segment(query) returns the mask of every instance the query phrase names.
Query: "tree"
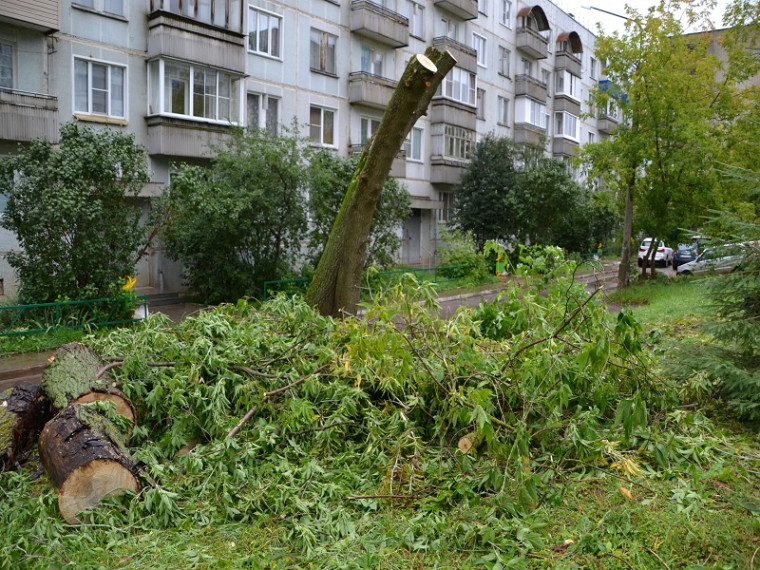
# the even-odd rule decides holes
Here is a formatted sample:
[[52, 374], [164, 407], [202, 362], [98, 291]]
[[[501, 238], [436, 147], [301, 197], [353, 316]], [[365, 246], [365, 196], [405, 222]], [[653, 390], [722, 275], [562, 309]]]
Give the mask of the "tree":
[[0, 226], [15, 233], [22, 251], [8, 253], [8, 262], [17, 272], [20, 281], [19, 294], [21, 301], [27, 303], [48, 302], [63, 298], [75, 299], [105, 297], [116, 293], [126, 277], [131, 274], [149, 239], [146, 224], [141, 221], [140, 209], [135, 199], [149, 178], [146, 150], [135, 143], [133, 136], [109, 129], [95, 130], [70, 122], [60, 127], [60, 145], [41, 140], [33, 141], [30, 146], [0, 161], [0, 191], [7, 196], [8, 202]]
[[[341, 158], [328, 151], [321, 151], [312, 156], [309, 172], [309, 201], [310, 225], [308, 249], [310, 261], [316, 266], [327, 241], [332, 224], [338, 214], [350, 180], [358, 165], [358, 157]], [[381, 193], [373, 219], [368, 240], [367, 254], [365, 264], [370, 265], [389, 266], [393, 261], [393, 257], [400, 246], [400, 240], [397, 230], [402, 221], [410, 215], [410, 199], [407, 188], [392, 178], [388, 178]]]
[[309, 150], [303, 139], [296, 136], [292, 127], [281, 136], [272, 137], [264, 130], [236, 131], [227, 146], [221, 149], [208, 168], [192, 165], [180, 166], [165, 197], [165, 208], [168, 213], [168, 226], [164, 236], [168, 254], [174, 259], [183, 263], [185, 280], [191, 289], [207, 302], [234, 301], [245, 296], [259, 296], [265, 281], [280, 279], [292, 274], [300, 252], [301, 240], [306, 230], [305, 196]]
[[488, 135], [477, 144], [470, 163], [454, 196], [452, 216], [453, 225], [466, 232], [472, 232], [480, 248], [489, 240], [496, 240], [559, 246], [572, 251], [589, 251], [606, 238], [614, 224], [614, 218], [609, 210], [576, 183], [561, 162], [545, 157], [540, 149], [519, 145], [508, 139]]
[[449, 52], [442, 52], [430, 46], [423, 55], [418, 54], [411, 58], [391, 98], [377, 131], [361, 155], [356, 169], [306, 295], [306, 301], [325, 315], [339, 316], [343, 311], [354, 313], [358, 304], [361, 278], [373, 216], [393, 160], [406, 136], [416, 122], [426, 111], [430, 101], [444, 78], [456, 62]]
[[[718, 74], [720, 67], [718, 59], [708, 51], [710, 38], [695, 34], [685, 35], [681, 22], [674, 14], [682, 14], [692, 26], [700, 24], [709, 25], [706, 19], [709, 0], [684, 3], [676, 0], [663, 0], [644, 15], [629, 7], [625, 33], [599, 37], [596, 44], [596, 54], [605, 63], [605, 73], [609, 81], [596, 94], [596, 108], [603, 109], [612, 104], [622, 109], [623, 120], [612, 139], [584, 147], [585, 155], [591, 166], [591, 176], [603, 176], [607, 187], [625, 197], [627, 215], [624, 230], [624, 246], [629, 246], [633, 225], [653, 237], [675, 238], [680, 228], [696, 225], [705, 209], [715, 205], [719, 191], [718, 178], [713, 167], [721, 155], [721, 130], [724, 116], [731, 113], [729, 96], [735, 86], [730, 77], [720, 82]], [[625, 258], [621, 264], [620, 285], [628, 284], [628, 264]]]

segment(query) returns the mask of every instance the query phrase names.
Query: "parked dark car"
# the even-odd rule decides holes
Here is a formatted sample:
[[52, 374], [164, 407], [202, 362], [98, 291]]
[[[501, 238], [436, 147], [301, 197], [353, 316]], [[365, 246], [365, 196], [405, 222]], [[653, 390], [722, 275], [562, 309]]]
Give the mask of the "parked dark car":
[[693, 261], [697, 258], [699, 253], [698, 248], [698, 244], [694, 243], [687, 244], [683, 243], [678, 246], [678, 250], [674, 253], [672, 265], [674, 271], [681, 265]]

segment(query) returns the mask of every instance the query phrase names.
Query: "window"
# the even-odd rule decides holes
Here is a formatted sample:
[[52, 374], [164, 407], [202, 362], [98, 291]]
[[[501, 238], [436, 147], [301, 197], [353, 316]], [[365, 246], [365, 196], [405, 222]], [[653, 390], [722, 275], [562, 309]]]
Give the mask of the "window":
[[[242, 18], [241, 5], [240, 0], [154, 0], [150, 2], [152, 10], [163, 10], [189, 18], [217, 27], [233, 30], [238, 32], [242, 30]], [[256, 20], [249, 18], [249, 25], [253, 27]], [[120, 4], [122, 0], [118, 0]]]
[[592, 79], [596, 79], [597, 65], [597, 60], [591, 56], [590, 61], [590, 78]]
[[472, 106], [476, 105], [476, 75], [455, 66], [446, 76], [444, 80], [442, 93], [445, 97], [468, 104]]
[[509, 99], [498, 95], [497, 102], [497, 123], [501, 125], [509, 125], [509, 117], [508, 113], [509, 109]]
[[0, 43], [0, 88], [5, 88], [12, 89], [14, 85], [14, 59], [13, 46], [9, 44]]
[[124, 16], [124, 0], [76, 0], [73, 4], [75, 6], [77, 5], [86, 7], [99, 12]]
[[546, 112], [546, 105], [535, 100], [525, 97], [518, 97], [515, 102], [514, 115], [514, 119], [515, 123], [527, 123], [533, 125], [542, 129], [546, 129], [548, 124], [548, 116]]
[[254, 93], [247, 93], [247, 123], [249, 128], [263, 129], [273, 136], [277, 136], [279, 131], [279, 117], [280, 99], [266, 95]]
[[511, 51], [503, 46], [499, 46], [499, 74], [510, 78], [511, 64]]
[[408, 12], [407, 16], [409, 21], [409, 34], [423, 40], [424, 36], [424, 6], [412, 0], [409, 0], [408, 5]]
[[439, 192], [439, 201], [442, 202], [443, 207], [437, 211], [437, 220], [440, 222], [449, 222], [449, 213], [451, 208], [452, 198], [453, 194], [449, 192]]
[[277, 58], [281, 58], [281, 39], [282, 17], [249, 6], [249, 16], [248, 23], [249, 27], [248, 40], [248, 49], [252, 52]]
[[241, 77], [212, 69], [172, 60], [154, 60], [149, 63], [149, 105], [151, 114], [173, 115], [211, 122], [239, 124], [239, 84]]
[[331, 146], [335, 146], [335, 111], [315, 106], [310, 106], [310, 138], [313, 143], [320, 145]]
[[455, 40], [458, 40], [459, 34], [459, 23], [454, 20], [446, 18], [441, 18], [441, 31], [439, 35]]
[[488, 0], [478, 0], [478, 12], [484, 15], [488, 14], [487, 6], [488, 8]]
[[595, 143], [595, 133], [591, 132], [588, 132], [588, 143], [591, 144]]
[[486, 67], [486, 38], [477, 34], [473, 33], [472, 40], [472, 47], [476, 50], [477, 54], [477, 63], [479, 66]]
[[312, 28], [311, 31], [310, 54], [310, 64], [311, 70], [336, 75], [336, 50], [337, 36]]
[[125, 79], [126, 67], [75, 58], [74, 65], [74, 111], [78, 113], [107, 116], [121, 118], [125, 118]]
[[533, 72], [534, 66], [531, 60], [525, 58], [521, 58], [521, 74], [531, 77], [533, 77]]
[[578, 117], [566, 112], [555, 112], [555, 136], [559, 136], [572, 139], [577, 141], [579, 138], [579, 122]]
[[475, 136], [475, 132], [464, 128], [450, 125], [445, 125], [444, 138], [444, 148], [443, 155], [447, 157], [462, 160], [469, 160]]
[[478, 88], [477, 93], [476, 114], [478, 119], [485, 119], [485, 90]]
[[361, 117], [361, 123], [360, 142], [362, 146], [366, 146], [375, 133], [379, 127], [380, 123], [380, 119], [369, 118], [367, 117]]
[[423, 128], [413, 127], [406, 139], [404, 143], [404, 148], [407, 160], [411, 161], [420, 162], [422, 161], [422, 142]]
[[511, 28], [511, 16], [512, 2], [509, 0], [500, 0], [500, 7], [501, 5], [500, 14], [500, 23], [506, 26]]
[[367, 73], [379, 76], [383, 76], [383, 52], [377, 51], [373, 48], [363, 45], [361, 49], [361, 71]]
[[581, 97], [581, 82], [580, 78], [566, 71], [558, 71], [556, 77], [556, 93], [568, 95], [580, 101]]
[[541, 72], [541, 81], [547, 88], [547, 90], [550, 90], [551, 81], [551, 71], [546, 69], [542, 69]]

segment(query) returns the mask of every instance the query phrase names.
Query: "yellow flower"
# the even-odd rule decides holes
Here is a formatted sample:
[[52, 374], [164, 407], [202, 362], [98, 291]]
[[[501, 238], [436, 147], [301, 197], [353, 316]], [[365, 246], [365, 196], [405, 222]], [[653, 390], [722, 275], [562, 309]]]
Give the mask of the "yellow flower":
[[132, 276], [129, 276], [125, 278], [125, 283], [121, 288], [122, 291], [131, 291], [134, 287], [136, 283], [136, 277]]

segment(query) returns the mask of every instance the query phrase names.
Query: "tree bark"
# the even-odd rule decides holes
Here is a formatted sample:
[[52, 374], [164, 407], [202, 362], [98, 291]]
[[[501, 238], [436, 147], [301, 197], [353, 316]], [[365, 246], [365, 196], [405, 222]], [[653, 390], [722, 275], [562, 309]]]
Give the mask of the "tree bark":
[[361, 277], [365, 261], [369, 232], [379, 197], [393, 161], [407, 135], [420, 116], [424, 115], [431, 100], [444, 77], [457, 62], [450, 53], [431, 47], [424, 53], [412, 57], [394, 92], [376, 133], [362, 153], [312, 280], [305, 299], [324, 315], [339, 316], [343, 313], [355, 314], [359, 300]]
[[120, 391], [110, 370], [103, 373], [104, 363], [98, 354], [91, 348], [84, 344], [75, 342], [61, 346], [55, 353], [43, 372], [41, 387], [50, 398], [58, 410], [62, 410], [70, 404], [85, 403], [96, 401], [113, 401], [116, 407], [116, 412], [125, 417], [134, 425], [136, 417], [135, 409], [130, 400]]
[[622, 289], [628, 286], [630, 279], [631, 248], [633, 213], [633, 192], [635, 184], [636, 174], [635, 168], [633, 169], [628, 182], [626, 190], [626, 194], [622, 243], [621, 256], [621, 260], [618, 273], [618, 289]]
[[41, 461], [58, 495], [59, 510], [66, 521], [71, 524], [78, 523], [77, 513], [96, 506], [103, 497], [126, 490], [137, 492], [140, 486], [136, 476], [137, 464], [128, 454], [122, 435], [109, 420], [87, 406], [74, 404], [69, 406], [46, 424], [40, 436], [39, 445]]
[[44, 425], [55, 414], [52, 404], [40, 387], [24, 382], [0, 394], [0, 471], [19, 467], [33, 446]]

